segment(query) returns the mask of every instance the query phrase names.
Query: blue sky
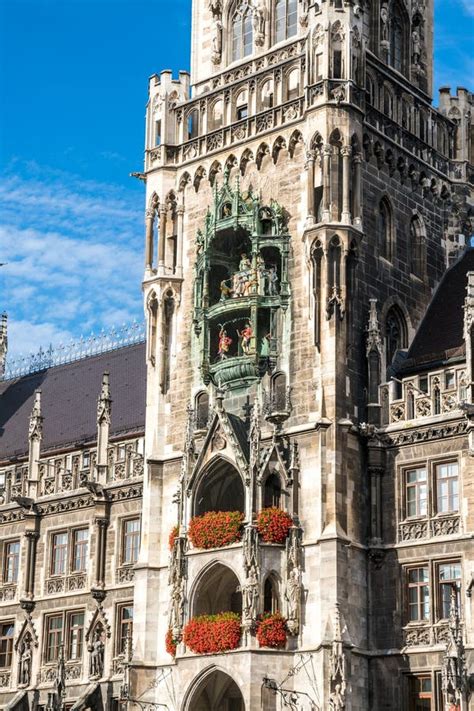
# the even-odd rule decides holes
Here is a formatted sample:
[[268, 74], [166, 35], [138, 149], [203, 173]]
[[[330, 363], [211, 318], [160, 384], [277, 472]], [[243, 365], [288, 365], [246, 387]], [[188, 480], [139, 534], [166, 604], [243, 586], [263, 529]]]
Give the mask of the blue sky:
[[[0, 269], [0, 310], [8, 310], [10, 323], [10, 352], [14, 354], [61, 342], [142, 316], [140, 284], [143, 259], [143, 186], [128, 174], [142, 168], [147, 77], [167, 67], [175, 71], [189, 68], [190, 0], [0, 0], [0, 94], [2, 105], [0, 120], [0, 261], [9, 263]], [[436, 85], [463, 85], [472, 89], [473, 57], [474, 0], [435, 0], [436, 16], [435, 41]]]

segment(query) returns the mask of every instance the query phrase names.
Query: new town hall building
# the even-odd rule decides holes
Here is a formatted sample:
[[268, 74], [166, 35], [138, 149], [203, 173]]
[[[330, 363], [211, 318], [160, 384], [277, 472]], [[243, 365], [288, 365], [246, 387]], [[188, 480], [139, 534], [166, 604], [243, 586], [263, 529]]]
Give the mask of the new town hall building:
[[[429, 0], [193, 0], [191, 77], [166, 71], [149, 79], [144, 180], [146, 184], [144, 302], [147, 338], [59, 363], [46, 353], [23, 375], [8, 366], [0, 386], [0, 702], [6, 710], [165, 709], [172, 711], [277, 711], [284, 709], [351, 711], [465, 711], [474, 708], [474, 545], [474, 250], [470, 248], [473, 169], [473, 96], [466, 89], [441, 89], [438, 110], [432, 107], [433, 2]], [[281, 538], [264, 534], [263, 520], [286, 525]], [[7, 328], [3, 319], [0, 352], [5, 361]]]

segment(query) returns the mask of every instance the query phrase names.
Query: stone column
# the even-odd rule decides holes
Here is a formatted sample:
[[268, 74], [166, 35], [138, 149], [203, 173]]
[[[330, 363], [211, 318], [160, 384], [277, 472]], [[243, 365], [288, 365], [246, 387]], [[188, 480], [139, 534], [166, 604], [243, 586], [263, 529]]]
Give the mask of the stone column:
[[24, 591], [20, 602], [22, 608], [31, 611], [34, 606], [35, 570], [36, 558], [37, 542], [39, 538], [38, 525], [38, 518], [36, 514], [26, 514], [26, 529], [24, 534], [26, 542], [26, 561], [24, 575]]
[[33, 408], [30, 416], [29, 425], [29, 450], [28, 473], [28, 496], [33, 499], [37, 498], [39, 494], [39, 469], [40, 451], [42, 436], [42, 427], [43, 419], [41, 409], [41, 390], [36, 390]]
[[307, 172], [307, 224], [311, 226], [315, 221], [314, 188], [315, 166], [316, 153], [313, 149], [307, 152], [307, 160], [306, 164]]
[[354, 211], [353, 218], [354, 224], [360, 226], [362, 222], [361, 207], [361, 171], [362, 157], [361, 153], [356, 153], [353, 158], [354, 168], [354, 183], [353, 187], [354, 195]]
[[332, 145], [326, 144], [323, 149], [323, 213], [322, 218], [325, 223], [331, 220], [330, 212], [330, 170], [332, 150]]
[[176, 210], [177, 214], [177, 257], [176, 276], [183, 277], [183, 262], [184, 240], [184, 214], [185, 210], [184, 203], [184, 190], [180, 195], [181, 203], [178, 205]]
[[164, 272], [165, 266], [166, 242], [166, 236], [167, 214], [167, 209], [165, 205], [160, 207], [159, 214], [160, 218], [159, 223], [159, 233], [158, 256], [158, 269], [161, 274], [165, 273]]
[[351, 146], [343, 146], [341, 149], [343, 168], [343, 184], [342, 207], [342, 213], [341, 220], [343, 223], [350, 224], [351, 220], [350, 205], [350, 159], [352, 152]]
[[145, 268], [147, 272], [151, 271], [153, 267], [154, 239], [154, 232], [155, 208], [147, 208], [145, 215], [146, 233], [145, 256]]
[[107, 530], [109, 523], [108, 518], [102, 517], [95, 518], [96, 532], [95, 578], [94, 589], [97, 592], [104, 594], [103, 592], [105, 588], [105, 575], [106, 553]]

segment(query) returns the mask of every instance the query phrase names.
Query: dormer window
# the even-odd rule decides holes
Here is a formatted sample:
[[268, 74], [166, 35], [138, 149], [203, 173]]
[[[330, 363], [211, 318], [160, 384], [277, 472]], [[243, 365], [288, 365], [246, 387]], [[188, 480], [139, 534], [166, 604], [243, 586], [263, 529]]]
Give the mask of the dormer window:
[[253, 26], [251, 9], [246, 1], [239, 5], [233, 17], [232, 24], [232, 61], [236, 61], [248, 56], [253, 52]]

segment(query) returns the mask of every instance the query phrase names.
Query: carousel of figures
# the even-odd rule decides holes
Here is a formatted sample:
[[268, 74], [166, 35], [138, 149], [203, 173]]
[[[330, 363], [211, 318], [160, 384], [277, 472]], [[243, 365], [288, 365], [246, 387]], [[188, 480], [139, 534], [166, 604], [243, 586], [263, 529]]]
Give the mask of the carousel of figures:
[[261, 295], [272, 296], [277, 296], [279, 293], [279, 279], [276, 265], [266, 265], [264, 259], [259, 254], [256, 261], [256, 269], [252, 269], [252, 264], [249, 258], [246, 254], [242, 254], [241, 257], [238, 270], [231, 278], [220, 281], [221, 303], [231, 298], [237, 298], [250, 295], [254, 290]]

